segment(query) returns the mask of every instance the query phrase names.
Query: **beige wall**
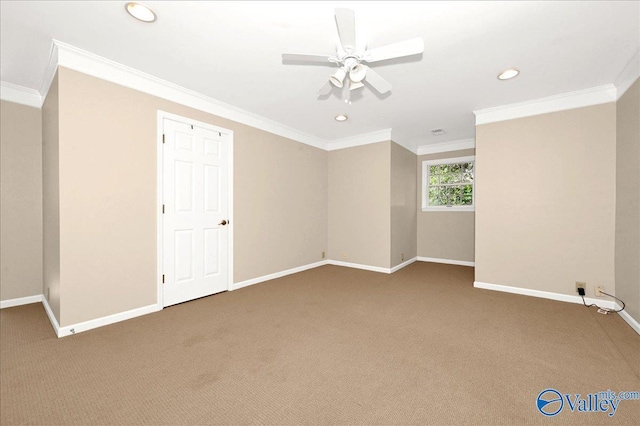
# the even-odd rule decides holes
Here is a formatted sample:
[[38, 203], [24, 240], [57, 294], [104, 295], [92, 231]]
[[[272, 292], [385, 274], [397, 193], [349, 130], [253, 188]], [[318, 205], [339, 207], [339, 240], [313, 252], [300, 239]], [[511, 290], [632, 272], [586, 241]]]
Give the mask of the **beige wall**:
[[640, 322], [640, 79], [636, 81], [618, 101], [616, 110], [617, 138], [616, 167], [616, 216], [615, 239], [615, 268], [616, 296], [625, 301], [626, 305], [626, 310], [635, 320]]
[[327, 185], [327, 168], [328, 152], [249, 127], [229, 122], [227, 128], [231, 126], [235, 128], [235, 208], [235, 281], [237, 282], [323, 260], [322, 253], [327, 251], [328, 190]]
[[381, 142], [375, 144], [353, 147], [329, 152], [328, 167], [328, 184], [329, 190], [328, 209], [329, 259], [385, 268], [390, 268], [390, 246], [391, 242], [390, 229], [391, 214], [390, 209], [390, 164], [391, 142]]
[[59, 79], [56, 73], [42, 108], [42, 164], [43, 200], [43, 286], [42, 293], [49, 296], [49, 304], [54, 315], [60, 324], [60, 306], [60, 243], [59, 162]]
[[42, 294], [42, 146], [41, 113], [40, 109], [0, 100], [0, 268], [0, 301]]
[[327, 243], [327, 153], [315, 148], [64, 68], [60, 68], [60, 260], [63, 301], [60, 324], [64, 326], [156, 303], [156, 145], [157, 111], [162, 110], [229, 129], [234, 131], [234, 254], [236, 282], [319, 261]]
[[474, 262], [475, 256], [475, 212], [435, 212], [431, 211], [427, 212], [422, 212], [422, 162], [426, 160], [434, 160], [475, 155], [475, 149], [469, 149], [418, 156], [417, 161], [417, 255], [421, 257]]
[[604, 285], [607, 290], [614, 292], [614, 262], [616, 150], [616, 104], [600, 105], [482, 125], [476, 127], [476, 231], [475, 272], [477, 281], [571, 295], [575, 295], [575, 281], [586, 281], [588, 286], [587, 294], [592, 295], [595, 284]]
[[391, 178], [390, 187], [391, 195], [390, 199], [391, 217], [391, 242], [390, 265], [393, 267], [416, 256], [416, 216], [417, 212], [416, 203], [416, 155], [392, 141], [391, 146]]

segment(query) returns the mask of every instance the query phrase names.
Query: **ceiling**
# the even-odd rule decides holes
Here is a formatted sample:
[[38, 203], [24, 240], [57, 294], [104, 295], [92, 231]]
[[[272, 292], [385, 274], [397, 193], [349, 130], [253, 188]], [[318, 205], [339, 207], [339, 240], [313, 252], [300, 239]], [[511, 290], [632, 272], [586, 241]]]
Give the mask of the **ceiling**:
[[[143, 1], [157, 13], [157, 22], [147, 25], [128, 16], [122, 1], [47, 1], [41, 2], [1, 1], [0, 73], [1, 81], [37, 90], [41, 87], [53, 39], [58, 40], [328, 141], [390, 128], [394, 139], [414, 147], [475, 137], [474, 111], [613, 83], [640, 47], [640, 2], [598, 2], [390, 2], [302, 2], [216, 2]], [[370, 88], [359, 89], [351, 105], [344, 104], [337, 88], [329, 98], [318, 99], [316, 93], [336, 68], [320, 65], [283, 65], [282, 52], [334, 54], [338, 38], [333, 16], [336, 6], [355, 9], [357, 30], [371, 48], [419, 36], [424, 38], [425, 50], [422, 55], [373, 65], [374, 69], [394, 86], [389, 96], [376, 95]], [[518, 67], [522, 73], [511, 81], [498, 81], [497, 74], [510, 67]], [[348, 114], [349, 120], [340, 124], [333, 119], [339, 113]], [[432, 136], [430, 129], [445, 128], [446, 135]]]

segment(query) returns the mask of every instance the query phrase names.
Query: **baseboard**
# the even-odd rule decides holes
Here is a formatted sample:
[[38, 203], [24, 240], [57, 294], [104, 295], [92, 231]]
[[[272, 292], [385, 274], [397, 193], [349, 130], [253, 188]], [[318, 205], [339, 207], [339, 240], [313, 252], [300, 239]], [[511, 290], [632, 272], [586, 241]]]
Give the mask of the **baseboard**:
[[[578, 296], [561, 294], [556, 293], [516, 287], [493, 284], [475, 281], [473, 287], [478, 288], [517, 294], [560, 301], [579, 304], [583, 304], [582, 298]], [[595, 304], [604, 308], [618, 310], [622, 307], [614, 301], [590, 298], [585, 297], [584, 301], [588, 304]], [[622, 311], [618, 313], [622, 318], [626, 322], [640, 335], [640, 323], [633, 318], [627, 311]]]
[[0, 302], [0, 309], [2, 309], [29, 304], [35, 303], [42, 302], [43, 298], [42, 294], [37, 295], [18, 298], [5, 300]]
[[328, 264], [326, 260], [321, 261], [286, 270], [266, 275], [243, 281], [233, 284], [233, 287], [229, 290], [234, 290], [253, 285], [259, 283], [271, 280], [289, 275]]
[[416, 261], [417, 261], [417, 257], [412, 258], [396, 266], [391, 268], [389, 273], [393, 273], [403, 268]]
[[144, 315], [162, 310], [162, 307], [157, 304], [153, 304], [119, 313], [106, 316], [67, 326], [60, 327], [57, 333], [58, 337], [64, 337], [104, 326], [127, 320]]
[[367, 265], [355, 263], [341, 261], [333, 260], [327, 260], [327, 264], [336, 266], [340, 266], [370, 271], [383, 273], [387, 273], [387, 274], [391, 273], [391, 268], [387, 268]]
[[419, 259], [415, 257], [391, 268], [387, 268], [354, 263], [335, 260], [328, 260], [327, 264], [336, 266], [340, 266], [370, 271], [389, 274], [393, 273], [409, 265]]
[[45, 297], [42, 297], [42, 302], [43, 306], [52, 326], [57, 337], [61, 337], [60, 336], [59, 332], [60, 328], [59, 324], [48, 302]]
[[[623, 311], [619, 312], [619, 314], [625, 322], [626, 321], [640, 336], [640, 323], [632, 317], [629, 313], [625, 311]], [[622, 307], [616, 304], [616, 309], [620, 309]]]
[[[576, 295], [569, 295], [557, 293], [510, 286], [500, 285], [474, 281], [474, 287], [484, 289], [523, 295], [560, 301], [579, 304], [583, 304], [583, 301], [581, 297]], [[609, 300], [597, 299], [585, 297], [585, 301], [588, 305], [593, 303], [608, 309], [616, 309], [616, 302]]]
[[418, 261], [427, 262], [439, 263], [456, 265], [473, 267], [475, 266], [475, 262], [455, 260], [449, 259], [444, 259], [418, 256], [417, 259]]
[[63, 337], [85, 331], [137, 317], [161, 310], [163, 308], [156, 304], [127, 311], [83, 322], [69, 326], [61, 327], [60, 326], [46, 298], [42, 297], [42, 302], [46, 313], [58, 338]]
[[243, 281], [233, 284], [232, 290], [238, 289], [289, 275], [328, 264], [329, 265], [341, 266], [389, 274], [403, 268], [416, 261], [415, 257], [392, 268], [385, 268], [360, 264], [333, 260], [325, 260], [282, 271]]

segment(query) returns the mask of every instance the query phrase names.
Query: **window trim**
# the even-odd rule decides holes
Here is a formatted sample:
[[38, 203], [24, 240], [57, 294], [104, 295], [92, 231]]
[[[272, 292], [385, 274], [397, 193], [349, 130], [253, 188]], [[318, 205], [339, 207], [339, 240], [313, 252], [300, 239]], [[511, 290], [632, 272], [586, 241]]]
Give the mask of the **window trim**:
[[[475, 211], [475, 200], [476, 196], [475, 189], [476, 174], [475, 159], [475, 155], [471, 156], [438, 159], [434, 160], [422, 160], [422, 184], [421, 188], [422, 196], [422, 212], [441, 212], [464, 211]], [[464, 163], [465, 162], [469, 162], [473, 163], [473, 174], [474, 178], [472, 183], [473, 199], [473, 204], [466, 206], [427, 206], [427, 194], [428, 184], [429, 166], [435, 165], [446, 164]]]

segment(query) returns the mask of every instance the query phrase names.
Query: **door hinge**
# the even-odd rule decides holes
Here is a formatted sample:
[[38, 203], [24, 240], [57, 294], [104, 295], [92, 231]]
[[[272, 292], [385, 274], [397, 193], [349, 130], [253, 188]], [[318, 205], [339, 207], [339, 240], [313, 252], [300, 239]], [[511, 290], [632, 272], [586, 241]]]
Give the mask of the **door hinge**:
[[166, 213], [165, 212], [165, 206], [163, 203], [162, 208], [162, 214]]
[[165, 141], [165, 134], [163, 134], [162, 137], [162, 142], [164, 145]]
[[164, 285], [165, 281], [165, 276], [163, 273], [162, 278], [162, 282]]

